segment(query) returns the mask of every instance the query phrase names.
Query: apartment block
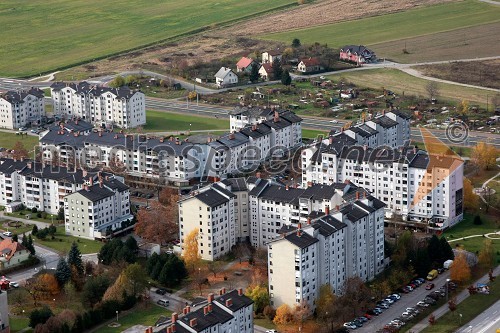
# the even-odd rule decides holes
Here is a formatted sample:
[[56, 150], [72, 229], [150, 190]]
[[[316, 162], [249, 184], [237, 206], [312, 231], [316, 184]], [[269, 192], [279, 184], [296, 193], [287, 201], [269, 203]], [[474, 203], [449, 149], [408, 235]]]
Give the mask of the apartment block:
[[132, 90], [126, 86], [117, 88], [113, 88], [90, 84], [86, 82], [74, 83], [56, 82], [51, 85], [51, 92], [54, 114], [60, 115], [69, 118], [77, 117], [96, 125], [99, 127], [112, 126], [116, 126], [126, 129], [146, 124], [145, 95], [140, 91], [136, 90]]
[[169, 141], [161, 138], [144, 135], [129, 135], [125, 133], [114, 133], [102, 130], [86, 131], [69, 128], [77, 121], [80, 126], [88, 121], [81, 120], [70, 121], [68, 127], [64, 122], [41, 134], [40, 145], [46, 160], [50, 160], [56, 151], [63, 163], [74, 164], [77, 160], [82, 164], [94, 167], [109, 167], [115, 162], [119, 162], [126, 172], [132, 175], [154, 177], [164, 177], [168, 180], [182, 183], [193, 179], [220, 178], [254, 169], [264, 161], [274, 156], [281, 156], [287, 151], [301, 146], [301, 118], [289, 111], [279, 111], [273, 110], [268, 118], [260, 119], [261, 123], [248, 125], [238, 131], [225, 134], [218, 138], [208, 137], [206, 142], [190, 142], [189, 139], [181, 140], [171, 137]]
[[280, 237], [267, 243], [268, 253], [269, 292], [272, 306], [277, 307], [285, 303], [290, 306], [307, 304], [312, 312], [315, 308], [320, 286], [324, 284], [329, 284], [337, 295], [342, 293], [346, 279], [356, 276], [365, 281], [371, 280], [384, 269], [384, 241], [383, 228], [384, 204], [379, 200], [371, 196], [365, 196], [367, 192], [356, 192], [356, 200], [337, 207], [331, 212], [329, 208], [323, 213], [319, 213], [316, 217], [308, 218], [306, 224], [289, 225], [282, 228]]
[[206, 301], [198, 310], [191, 310], [191, 306], [186, 306], [180, 316], [176, 313], [172, 313], [170, 322], [154, 329], [150, 328], [145, 332], [170, 333], [228, 333], [233, 332], [250, 333], [254, 333], [253, 316], [253, 301], [243, 294], [243, 289], [239, 289], [228, 292], [223, 288], [219, 293], [219, 295], [209, 294]]
[[107, 176], [103, 177], [99, 176], [95, 184], [94, 179], [90, 178], [88, 183], [84, 185], [83, 189], [68, 195], [64, 199], [65, 225], [66, 234], [89, 239], [100, 239], [109, 237], [113, 231], [122, 228], [122, 223], [132, 221], [133, 217], [130, 208], [130, 199], [129, 188], [119, 180], [113, 177]]
[[28, 125], [34, 123], [38, 124], [41, 118], [45, 113], [44, 92], [37, 88], [32, 88], [28, 90], [10, 91], [0, 94], [0, 128], [17, 129]]

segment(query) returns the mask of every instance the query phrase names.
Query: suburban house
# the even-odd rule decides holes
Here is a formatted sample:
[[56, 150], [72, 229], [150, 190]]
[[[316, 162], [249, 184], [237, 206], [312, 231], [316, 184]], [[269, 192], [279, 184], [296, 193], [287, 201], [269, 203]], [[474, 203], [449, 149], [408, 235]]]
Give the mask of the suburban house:
[[217, 87], [221, 88], [226, 86], [233, 85], [238, 83], [238, 76], [229, 68], [225, 67], [221, 67], [219, 71], [215, 74], [216, 82]]
[[273, 79], [273, 75], [274, 73], [272, 65], [272, 63], [264, 63], [260, 68], [259, 70], [259, 74], [262, 79], [266, 81]]
[[317, 58], [311, 57], [310, 58], [304, 59], [301, 60], [297, 67], [297, 70], [302, 73], [315, 72], [321, 71], [323, 68], [320, 64], [319, 60]]
[[279, 59], [281, 62], [282, 56], [282, 52], [279, 50], [275, 50], [271, 51], [267, 51], [262, 53], [262, 64], [268, 63], [272, 64], [276, 59]]
[[41, 117], [45, 115], [44, 92], [37, 88], [32, 88], [27, 91], [8, 91], [0, 95], [0, 127], [4, 128], [13, 129], [20, 128], [32, 123], [38, 124]]
[[342, 60], [354, 62], [358, 65], [363, 65], [361, 64], [373, 62], [376, 60], [376, 54], [371, 50], [362, 45], [348, 45], [340, 48], [340, 60]]
[[10, 239], [4, 239], [0, 244], [0, 269], [5, 269], [19, 264], [28, 259], [30, 254], [28, 250], [24, 246], [17, 242], [13, 241]]
[[237, 69], [237, 72], [251, 72], [252, 68], [252, 67], [254, 64], [258, 66], [260, 65], [257, 62], [251, 58], [246, 57], [242, 57], [237, 63], [236, 65]]

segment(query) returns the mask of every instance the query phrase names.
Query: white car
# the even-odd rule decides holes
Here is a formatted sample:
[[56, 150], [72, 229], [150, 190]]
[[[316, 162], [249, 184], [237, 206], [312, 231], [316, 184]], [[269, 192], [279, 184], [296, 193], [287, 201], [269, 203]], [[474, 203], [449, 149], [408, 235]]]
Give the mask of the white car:
[[339, 123], [338, 120], [332, 120], [328, 122], [335, 124]]
[[3, 232], [3, 235], [8, 237], [12, 237], [13, 233], [9, 231], [5, 231], [7, 232]]
[[266, 330], [266, 333], [278, 333], [277, 330], [273, 329], [269, 330]]
[[19, 283], [15, 282], [10, 282], [9, 285], [11, 288], [19, 288]]

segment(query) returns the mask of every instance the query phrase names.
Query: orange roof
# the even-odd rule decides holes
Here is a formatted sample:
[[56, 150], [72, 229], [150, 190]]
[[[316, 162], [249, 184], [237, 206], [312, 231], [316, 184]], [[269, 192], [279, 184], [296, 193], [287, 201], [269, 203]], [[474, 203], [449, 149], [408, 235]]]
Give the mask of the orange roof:
[[0, 255], [2, 255], [8, 260], [12, 259], [11, 258], [16, 252], [21, 251], [26, 249], [23, 245], [17, 242], [12, 241], [12, 239], [4, 239], [0, 244]]
[[253, 60], [253, 59], [245, 57], [243, 57], [238, 61], [237, 65], [236, 63], [237, 68], [244, 69], [248, 67], [248, 66], [252, 64]]
[[271, 63], [265, 63], [261, 66], [265, 68], [266, 73], [273, 73], [274, 71]]
[[310, 66], [315, 66], [320, 64], [318, 59], [313, 57], [310, 58], [301, 60], [305, 66], [309, 67]]

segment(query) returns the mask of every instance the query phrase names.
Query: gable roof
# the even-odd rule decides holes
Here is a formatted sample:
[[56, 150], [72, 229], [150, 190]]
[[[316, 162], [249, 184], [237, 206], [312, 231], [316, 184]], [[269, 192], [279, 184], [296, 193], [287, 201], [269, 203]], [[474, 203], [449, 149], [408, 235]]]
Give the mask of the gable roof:
[[24, 103], [24, 99], [29, 95], [36, 96], [34, 97], [40, 98], [44, 98], [44, 92], [38, 88], [33, 88], [33, 87], [28, 90], [14, 91], [13, 90], [0, 94], [0, 98], [2, 98], [12, 104], [20, 103]]
[[314, 237], [303, 231], [300, 231], [300, 236], [295, 232], [289, 234], [284, 237], [287, 240], [298, 247], [302, 249], [306, 248], [314, 244], [319, 241], [318, 239]]
[[228, 198], [221, 194], [217, 191], [213, 189], [211, 189], [201, 192], [194, 196], [205, 204], [210, 207], [214, 207], [218, 206], [227, 202], [229, 202], [229, 198]]
[[[77, 193], [83, 196], [89, 200], [93, 202], [96, 202], [106, 198], [114, 195], [114, 192], [104, 186], [101, 187], [99, 183], [98, 183], [88, 187], [88, 189], [83, 189], [76, 192]], [[74, 194], [75, 193], [68, 195], [70, 196]]]
[[344, 52], [349, 52], [359, 54], [366, 53], [371, 55], [375, 53], [374, 52], [363, 45], [347, 45], [343, 47], [340, 50]]
[[313, 57], [309, 57], [311, 58], [301, 59], [301, 62], [307, 67], [313, 66], [317, 66], [320, 65], [318, 58]]
[[266, 51], [263, 53], [267, 53], [272, 56], [278, 56], [282, 54], [283, 53], [279, 50], [269, 50], [271, 51]]
[[252, 58], [243, 57], [237, 62], [236, 67], [240, 69], [244, 69], [251, 65], [254, 61]]
[[232, 69], [230, 68], [225, 67], [221, 67], [218, 72], [214, 75], [217, 78], [224, 79], [228, 74], [232, 72]]
[[76, 94], [83, 94], [87, 95], [99, 96], [104, 94], [109, 93], [113, 94], [119, 98], [129, 99], [130, 98], [137, 93], [143, 93], [139, 90], [131, 90], [128, 86], [124, 86], [115, 88], [107, 87], [99, 85], [91, 84], [85, 81], [75, 83], [59, 82], [55, 82], [49, 87], [55, 91], [59, 91], [64, 88], [68, 87], [75, 91]]
[[273, 67], [271, 63], [266, 63], [262, 64], [261, 68], [263, 68], [267, 74], [270, 74], [274, 72], [274, 71]]
[[16, 252], [21, 251], [26, 249], [23, 245], [18, 242], [12, 241], [12, 239], [7, 238], [0, 242], [0, 251], [4, 256], [4, 258], [8, 261], [14, 256]]
[[[254, 303], [252, 299], [243, 294], [239, 296], [238, 290], [233, 290], [215, 299], [215, 302], [219, 303], [233, 312], [237, 311], [243, 307], [247, 307]], [[231, 299], [232, 306], [226, 306], [226, 302], [229, 299]]]

